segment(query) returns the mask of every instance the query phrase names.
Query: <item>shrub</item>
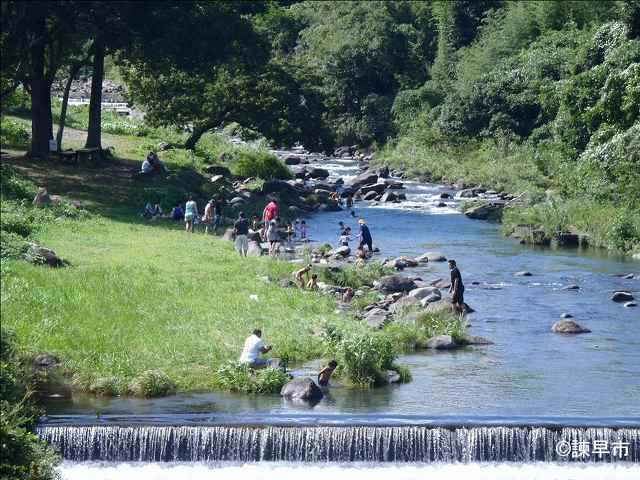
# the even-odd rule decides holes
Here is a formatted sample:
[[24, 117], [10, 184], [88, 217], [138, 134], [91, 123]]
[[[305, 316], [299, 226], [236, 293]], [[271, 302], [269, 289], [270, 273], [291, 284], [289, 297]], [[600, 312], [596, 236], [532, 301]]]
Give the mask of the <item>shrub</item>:
[[366, 387], [370, 387], [382, 382], [385, 376], [385, 370], [392, 369], [393, 363], [397, 355], [394, 345], [387, 336], [368, 333], [356, 333], [344, 337], [334, 345], [332, 349], [339, 366], [339, 373], [344, 376], [353, 384]]
[[88, 387], [88, 391], [94, 394], [104, 396], [114, 396], [119, 394], [121, 390], [119, 383], [117, 378], [113, 377], [98, 377], [91, 382]]
[[4, 148], [24, 149], [28, 148], [30, 139], [30, 134], [23, 124], [7, 118], [2, 118], [0, 121], [0, 143], [3, 149]]
[[636, 245], [640, 245], [640, 227], [634, 223], [633, 213], [629, 209], [625, 209], [619, 211], [612, 221], [608, 233], [609, 245], [613, 248], [622, 251], [631, 251]]
[[264, 180], [279, 179], [288, 179], [292, 178], [292, 174], [283, 162], [274, 155], [268, 152], [249, 148], [238, 151], [232, 170], [235, 175], [243, 178], [256, 177]]
[[175, 383], [163, 372], [159, 370], [147, 370], [132, 380], [129, 384], [128, 389], [133, 395], [148, 398], [165, 396], [174, 393], [176, 389]]
[[282, 369], [268, 368], [255, 370], [244, 364], [242, 365], [235, 362], [228, 362], [217, 369], [215, 376], [215, 382], [218, 387], [224, 390], [235, 392], [252, 393], [278, 393], [284, 384], [290, 380], [288, 376]]
[[321, 270], [321, 276], [322, 280], [328, 283], [345, 287], [350, 287], [356, 289], [365, 286], [372, 286], [374, 281], [385, 275], [393, 273], [392, 269], [385, 267], [380, 262], [371, 262], [362, 267], [354, 266], [350, 266], [337, 270], [331, 270], [327, 268]]
[[30, 181], [21, 176], [15, 168], [3, 163], [4, 164], [0, 164], [0, 182], [1, 194], [3, 199], [7, 198], [21, 200], [32, 200], [37, 191], [36, 186]]

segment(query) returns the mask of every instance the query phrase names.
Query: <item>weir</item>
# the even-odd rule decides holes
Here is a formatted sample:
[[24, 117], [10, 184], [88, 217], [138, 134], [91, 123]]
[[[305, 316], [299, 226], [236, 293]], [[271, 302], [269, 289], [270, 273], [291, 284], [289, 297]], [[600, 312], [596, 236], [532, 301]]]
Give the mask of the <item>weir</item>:
[[[76, 461], [229, 461], [242, 462], [265, 461], [342, 462], [497, 462], [566, 461], [640, 462], [640, 421], [630, 421], [592, 422], [588, 425], [567, 422], [563, 425], [554, 420], [504, 421], [497, 419], [468, 419], [464, 420], [421, 418], [350, 417], [342, 419], [337, 416], [315, 417], [236, 417], [208, 419], [204, 417], [131, 418], [119, 417], [95, 419], [64, 417], [47, 419], [39, 425], [36, 433], [59, 450], [65, 459]], [[578, 452], [581, 446], [582, 455], [574, 458], [570, 448]], [[595, 445], [600, 445], [600, 452], [606, 449], [608, 453], [596, 454]], [[565, 454], [557, 445], [564, 442]]]

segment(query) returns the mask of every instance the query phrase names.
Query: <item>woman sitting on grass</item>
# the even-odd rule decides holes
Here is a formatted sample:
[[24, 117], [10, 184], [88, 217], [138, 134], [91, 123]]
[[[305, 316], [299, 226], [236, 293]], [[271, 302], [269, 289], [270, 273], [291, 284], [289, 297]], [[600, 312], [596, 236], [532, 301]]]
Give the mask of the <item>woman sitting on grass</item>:
[[142, 216], [150, 220], [154, 220], [158, 217], [162, 215], [162, 211], [160, 206], [158, 202], [153, 205], [149, 202], [147, 202], [143, 211]]

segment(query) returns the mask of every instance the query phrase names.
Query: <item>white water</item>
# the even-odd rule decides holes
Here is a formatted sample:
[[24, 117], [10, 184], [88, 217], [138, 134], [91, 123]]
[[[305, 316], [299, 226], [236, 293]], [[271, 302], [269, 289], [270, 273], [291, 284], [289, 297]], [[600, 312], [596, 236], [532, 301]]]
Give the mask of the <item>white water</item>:
[[493, 464], [370, 464], [351, 464], [257, 463], [243, 464], [165, 463], [80, 463], [64, 462], [59, 469], [64, 480], [217, 480], [243, 480], [247, 479], [266, 480], [323, 480], [330, 479], [369, 480], [457, 480], [521, 480], [637, 480], [640, 476], [640, 467], [636, 465], [605, 464], [597, 465], [538, 463], [512, 464], [501, 463]]

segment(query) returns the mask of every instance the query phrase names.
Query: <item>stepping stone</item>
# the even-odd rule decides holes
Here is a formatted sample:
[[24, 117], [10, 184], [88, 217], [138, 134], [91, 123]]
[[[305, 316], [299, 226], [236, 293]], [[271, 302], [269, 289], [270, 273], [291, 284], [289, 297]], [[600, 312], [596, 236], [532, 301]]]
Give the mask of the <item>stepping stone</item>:
[[622, 291], [617, 291], [619, 292], [614, 292], [614, 293], [611, 298], [612, 301], [620, 303], [622, 302], [626, 302], [633, 301], [634, 299], [633, 295], [631, 293]]

